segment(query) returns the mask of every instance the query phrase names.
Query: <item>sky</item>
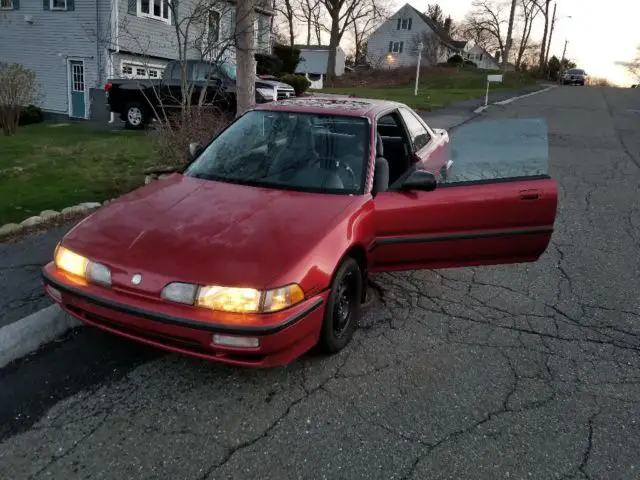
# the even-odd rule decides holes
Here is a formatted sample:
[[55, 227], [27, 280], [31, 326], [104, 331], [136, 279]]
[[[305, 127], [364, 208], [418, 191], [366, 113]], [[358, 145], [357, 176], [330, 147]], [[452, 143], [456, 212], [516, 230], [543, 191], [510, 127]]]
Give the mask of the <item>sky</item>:
[[[592, 76], [603, 77], [622, 86], [627, 86], [638, 81], [628, 75], [624, 68], [616, 65], [615, 61], [629, 61], [634, 57], [636, 45], [640, 45], [640, 0], [557, 0], [556, 25], [552, 39], [551, 54], [561, 58], [565, 40], [568, 40], [566, 56]], [[445, 14], [450, 16], [455, 20], [462, 20], [471, 7], [472, 0], [413, 0], [408, 2], [417, 9], [424, 12], [429, 3], [439, 3]], [[543, 23], [542, 19], [536, 19], [538, 30], [531, 33], [538, 39], [542, 38]], [[395, 0], [394, 12], [407, 2]]]

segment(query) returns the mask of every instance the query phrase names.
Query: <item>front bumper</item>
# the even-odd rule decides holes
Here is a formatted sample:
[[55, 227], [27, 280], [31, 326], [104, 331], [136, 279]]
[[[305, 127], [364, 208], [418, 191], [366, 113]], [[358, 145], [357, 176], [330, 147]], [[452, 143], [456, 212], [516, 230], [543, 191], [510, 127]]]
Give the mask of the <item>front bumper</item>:
[[[46, 292], [66, 312], [84, 323], [127, 338], [173, 352], [213, 361], [241, 366], [260, 367], [270, 367], [288, 364], [303, 354], [318, 342], [328, 291], [282, 312], [266, 315], [225, 315], [236, 319], [236, 323], [223, 323], [216, 321], [217, 312], [202, 311], [193, 307], [174, 305], [167, 302], [128, 295], [97, 286], [76, 284], [51, 263], [43, 268], [42, 273]], [[258, 338], [260, 342], [259, 347], [231, 347], [212, 344], [215, 333], [234, 336]], [[267, 322], [259, 322], [264, 318], [268, 318]], [[210, 317], [204, 320], [203, 313]]]

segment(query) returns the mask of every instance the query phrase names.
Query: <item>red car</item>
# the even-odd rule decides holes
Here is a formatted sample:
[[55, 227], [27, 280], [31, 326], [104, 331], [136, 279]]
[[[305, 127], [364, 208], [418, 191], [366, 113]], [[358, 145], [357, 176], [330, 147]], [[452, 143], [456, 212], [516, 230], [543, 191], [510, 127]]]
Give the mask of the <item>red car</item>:
[[92, 326], [163, 349], [230, 364], [262, 367], [288, 364], [318, 343], [328, 352], [337, 352], [349, 343], [357, 324], [369, 274], [376, 272], [527, 262], [536, 261], [549, 244], [556, 213], [557, 193], [554, 181], [546, 174], [456, 182], [443, 182], [451, 164], [448, 132], [429, 128], [411, 109], [399, 103], [367, 99], [303, 97], [259, 106], [237, 119], [205, 147], [193, 149], [194, 159], [183, 171], [129, 193], [95, 212], [72, 229], [56, 248], [54, 260], [42, 269], [47, 292], [68, 313]]

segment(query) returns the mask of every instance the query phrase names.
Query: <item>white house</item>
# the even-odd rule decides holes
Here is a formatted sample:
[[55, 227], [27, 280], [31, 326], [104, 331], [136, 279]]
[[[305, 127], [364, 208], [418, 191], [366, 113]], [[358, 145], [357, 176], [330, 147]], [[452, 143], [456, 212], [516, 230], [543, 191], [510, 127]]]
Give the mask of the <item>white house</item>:
[[430, 64], [441, 62], [445, 62], [451, 57], [457, 54], [463, 55], [466, 44], [466, 41], [456, 41], [441, 27], [427, 16], [407, 3], [371, 34], [367, 40], [367, 58], [370, 64], [376, 68], [391, 68], [415, 65], [417, 58], [417, 46], [421, 41], [423, 45], [423, 63]]
[[500, 70], [500, 65], [496, 59], [489, 53], [483, 48], [477, 45], [475, 45], [468, 49], [466, 56], [468, 60], [474, 62], [479, 69], [488, 70]]
[[[323, 79], [327, 72], [328, 67], [329, 47], [321, 45], [295, 45], [300, 51], [300, 61], [296, 68], [295, 73], [302, 74], [311, 82], [310, 88], [318, 89], [323, 87]], [[339, 45], [336, 49], [336, 58], [335, 73], [338, 77], [344, 74], [345, 68], [346, 54]]]

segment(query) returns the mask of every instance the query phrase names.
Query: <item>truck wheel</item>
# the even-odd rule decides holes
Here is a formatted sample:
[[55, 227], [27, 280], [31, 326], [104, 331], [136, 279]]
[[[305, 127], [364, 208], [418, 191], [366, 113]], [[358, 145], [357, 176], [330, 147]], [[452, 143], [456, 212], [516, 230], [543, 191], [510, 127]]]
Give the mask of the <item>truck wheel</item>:
[[322, 350], [328, 353], [335, 353], [343, 349], [351, 340], [360, 317], [360, 311], [362, 296], [363, 281], [361, 271], [355, 259], [348, 257], [340, 265], [333, 279], [330, 292], [325, 309], [319, 344]]
[[144, 109], [142, 108], [140, 104], [136, 102], [131, 103], [127, 104], [125, 112], [125, 120], [126, 122], [125, 127], [129, 129], [139, 129], [143, 128], [146, 123], [146, 117]]

